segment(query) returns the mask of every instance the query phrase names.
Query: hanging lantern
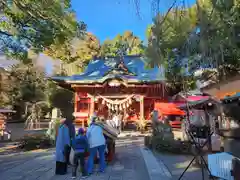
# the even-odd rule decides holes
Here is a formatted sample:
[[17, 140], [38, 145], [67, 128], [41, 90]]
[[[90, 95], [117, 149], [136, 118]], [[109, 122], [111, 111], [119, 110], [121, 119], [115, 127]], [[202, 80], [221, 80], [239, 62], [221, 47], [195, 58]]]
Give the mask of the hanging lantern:
[[110, 108], [110, 104], [107, 104], [107, 107]]
[[120, 105], [119, 108], [120, 112], [122, 109], [122, 105]]
[[118, 108], [118, 106], [116, 104], [114, 108], [116, 111]]
[[127, 108], [126, 107], [125, 103], [124, 105], [123, 103], [123, 109]]
[[127, 103], [126, 106], [129, 107], [129, 103]]

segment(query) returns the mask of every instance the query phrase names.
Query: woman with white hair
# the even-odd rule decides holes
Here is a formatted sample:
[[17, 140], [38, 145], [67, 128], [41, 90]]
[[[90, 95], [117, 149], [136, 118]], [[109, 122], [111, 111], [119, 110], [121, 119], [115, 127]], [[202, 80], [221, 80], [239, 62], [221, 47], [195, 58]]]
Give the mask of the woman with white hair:
[[95, 115], [94, 114], [91, 118], [91, 122], [90, 126], [87, 130], [86, 134], [88, 141], [89, 145], [89, 149], [88, 168], [88, 172], [89, 176], [93, 172], [94, 160], [98, 151], [99, 157], [99, 172], [104, 172], [106, 166], [105, 161], [105, 155], [106, 141], [103, 133], [103, 129], [99, 126], [96, 124], [97, 116]]

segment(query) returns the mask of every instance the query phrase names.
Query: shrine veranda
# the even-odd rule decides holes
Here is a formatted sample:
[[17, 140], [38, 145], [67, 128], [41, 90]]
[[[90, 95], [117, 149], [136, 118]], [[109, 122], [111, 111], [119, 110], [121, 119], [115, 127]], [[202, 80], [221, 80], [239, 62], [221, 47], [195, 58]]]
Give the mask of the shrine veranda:
[[157, 102], [167, 102], [167, 93], [163, 73], [163, 68], [155, 67], [151, 69], [146, 69], [145, 66], [144, 59], [138, 56], [126, 56], [122, 58], [114, 58], [91, 60], [86, 69], [82, 74], [65, 77], [52, 77], [52, 80], [56, 82], [61, 86], [72, 90], [75, 94], [75, 105], [74, 111], [75, 123], [82, 126], [86, 126], [89, 119], [94, 112], [97, 112], [97, 115], [105, 119], [109, 119], [113, 111], [118, 113], [122, 112], [125, 118], [125, 123], [131, 123], [148, 122], [150, 119], [150, 115], [154, 108], [154, 104]]

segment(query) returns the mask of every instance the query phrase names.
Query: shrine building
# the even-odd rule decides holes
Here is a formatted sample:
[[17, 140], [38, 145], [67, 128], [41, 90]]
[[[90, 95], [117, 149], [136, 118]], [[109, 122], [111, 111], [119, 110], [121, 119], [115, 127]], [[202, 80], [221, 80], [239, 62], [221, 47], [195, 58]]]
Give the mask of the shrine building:
[[81, 74], [65, 77], [52, 77], [52, 80], [56, 82], [62, 87], [70, 89], [75, 92], [75, 102], [74, 115], [76, 124], [82, 126], [86, 126], [89, 118], [95, 111], [99, 117], [100, 115], [106, 119], [110, 119], [113, 113], [123, 113], [126, 124], [131, 123], [137, 123], [150, 120], [150, 115], [154, 108], [156, 102], [166, 102], [168, 97], [164, 80], [163, 69], [158, 67], [150, 69], [145, 69], [145, 62], [144, 58], [137, 56], [125, 56], [123, 57], [92, 60], [88, 65], [83, 73]]

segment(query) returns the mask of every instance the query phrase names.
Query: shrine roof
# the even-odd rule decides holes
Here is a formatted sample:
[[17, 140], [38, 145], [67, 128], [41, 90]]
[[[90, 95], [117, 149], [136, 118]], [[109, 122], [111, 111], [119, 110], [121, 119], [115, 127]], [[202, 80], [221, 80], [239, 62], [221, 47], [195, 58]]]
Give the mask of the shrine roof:
[[125, 56], [121, 61], [117, 58], [99, 59], [90, 61], [90, 62], [83, 73], [76, 75], [69, 76], [65, 77], [52, 77], [51, 79], [57, 82], [64, 82], [70, 84], [86, 84], [103, 83], [109, 79], [121, 79], [129, 83], [147, 83], [165, 81], [163, 73], [163, 68], [156, 67], [149, 69], [145, 69], [145, 62], [144, 58], [137, 56]]

